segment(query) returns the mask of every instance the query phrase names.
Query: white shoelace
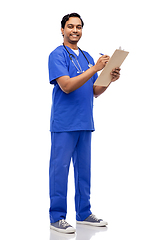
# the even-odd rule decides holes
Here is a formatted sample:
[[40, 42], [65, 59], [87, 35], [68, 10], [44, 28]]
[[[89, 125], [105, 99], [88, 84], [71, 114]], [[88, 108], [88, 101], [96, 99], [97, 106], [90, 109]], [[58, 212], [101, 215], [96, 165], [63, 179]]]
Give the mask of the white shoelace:
[[62, 225], [64, 227], [71, 226], [63, 219], [61, 220], [59, 220], [59, 226]]
[[99, 220], [95, 215], [91, 214], [91, 218], [97, 221], [99, 221]]

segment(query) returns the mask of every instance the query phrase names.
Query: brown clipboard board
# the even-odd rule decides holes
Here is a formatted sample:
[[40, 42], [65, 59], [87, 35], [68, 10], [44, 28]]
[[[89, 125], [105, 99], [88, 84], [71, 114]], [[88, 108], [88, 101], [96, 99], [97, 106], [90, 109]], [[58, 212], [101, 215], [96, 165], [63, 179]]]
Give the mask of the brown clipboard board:
[[123, 62], [129, 53], [129, 52], [123, 50], [117, 49], [115, 51], [108, 62], [99, 76], [94, 84], [96, 86], [102, 86], [106, 87], [110, 84], [112, 77], [112, 75], [110, 74], [114, 68], [120, 67]]

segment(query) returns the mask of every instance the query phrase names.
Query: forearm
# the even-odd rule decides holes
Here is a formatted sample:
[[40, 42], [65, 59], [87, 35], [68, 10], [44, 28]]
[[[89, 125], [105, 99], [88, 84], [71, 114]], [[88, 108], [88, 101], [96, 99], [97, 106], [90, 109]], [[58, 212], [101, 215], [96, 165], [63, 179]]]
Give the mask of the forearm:
[[57, 81], [59, 85], [62, 90], [63, 91], [68, 94], [68, 93], [72, 93], [70, 92], [74, 91], [79, 88], [83, 85], [97, 72], [103, 69], [109, 60], [109, 56], [107, 55], [103, 55], [105, 56], [100, 57], [95, 65], [87, 70], [81, 74], [75, 77], [71, 78], [68, 76], [63, 76], [58, 78]]
[[71, 78], [68, 76], [64, 76], [57, 79], [57, 81], [59, 85], [64, 92], [68, 94], [72, 92], [73, 91], [74, 91], [79, 88], [87, 82], [96, 72], [96, 67], [94, 66], [90, 68], [81, 74], [75, 77]]
[[111, 73], [112, 77], [110, 84], [106, 87], [100, 86], [93, 86], [94, 95], [96, 98], [102, 94], [104, 91], [105, 93], [105, 91], [113, 81], [114, 83], [118, 78], [119, 80], [120, 74], [120, 70], [122, 69], [118, 68], [114, 68], [116, 69], [113, 69]]
[[109, 87], [110, 83], [107, 87], [99, 86], [95, 86], [93, 87], [94, 95], [95, 99], [96, 98], [102, 94], [102, 93], [106, 91], [106, 89]]

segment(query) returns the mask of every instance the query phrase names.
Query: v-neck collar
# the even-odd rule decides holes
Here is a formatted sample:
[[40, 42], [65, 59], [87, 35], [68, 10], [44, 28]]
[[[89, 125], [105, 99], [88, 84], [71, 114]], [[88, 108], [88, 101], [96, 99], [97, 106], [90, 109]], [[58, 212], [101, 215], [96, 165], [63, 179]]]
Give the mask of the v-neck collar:
[[80, 49], [78, 47], [79, 53], [79, 55], [77, 55], [74, 51], [74, 50], [67, 46], [66, 46], [69, 52], [75, 56], [76, 58], [80, 58], [79, 57], [81, 53]]

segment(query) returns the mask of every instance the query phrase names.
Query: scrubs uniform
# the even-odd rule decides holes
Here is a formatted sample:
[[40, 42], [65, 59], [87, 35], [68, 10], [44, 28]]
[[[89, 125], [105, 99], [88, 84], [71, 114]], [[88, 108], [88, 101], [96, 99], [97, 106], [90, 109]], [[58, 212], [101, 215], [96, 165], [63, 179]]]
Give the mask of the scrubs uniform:
[[[59, 86], [56, 79], [62, 76], [68, 76], [71, 78], [81, 74], [77, 69], [85, 71], [89, 68], [88, 63], [81, 51], [79, 51], [78, 57], [70, 48], [66, 46], [69, 52], [77, 58], [72, 57], [74, 64], [71, 60], [68, 53], [62, 44], [52, 52], [49, 57], [49, 77], [50, 83], [54, 85], [52, 96], [52, 103], [50, 123], [51, 139], [51, 150], [49, 174], [50, 186], [50, 222], [53, 223], [66, 218], [67, 210], [67, 188], [69, 168], [71, 159], [72, 158], [74, 168], [75, 186], [75, 200], [76, 218], [78, 221], [82, 221], [88, 217], [91, 213], [90, 208], [90, 182], [91, 160], [91, 132], [94, 131], [93, 110], [93, 85], [98, 76], [97, 73], [80, 88], [68, 94], [64, 93]], [[91, 64], [94, 65], [94, 61], [90, 55], [86, 52], [84, 53]]]

